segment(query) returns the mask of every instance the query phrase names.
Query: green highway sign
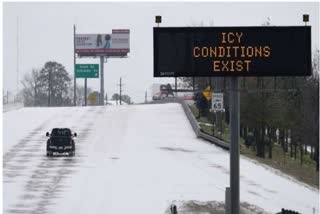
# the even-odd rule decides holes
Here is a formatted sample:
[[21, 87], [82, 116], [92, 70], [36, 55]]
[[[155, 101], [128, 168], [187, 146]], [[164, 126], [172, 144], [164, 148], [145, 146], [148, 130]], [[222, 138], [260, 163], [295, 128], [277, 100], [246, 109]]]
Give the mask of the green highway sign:
[[76, 64], [75, 67], [75, 77], [78, 78], [99, 78], [99, 64]]

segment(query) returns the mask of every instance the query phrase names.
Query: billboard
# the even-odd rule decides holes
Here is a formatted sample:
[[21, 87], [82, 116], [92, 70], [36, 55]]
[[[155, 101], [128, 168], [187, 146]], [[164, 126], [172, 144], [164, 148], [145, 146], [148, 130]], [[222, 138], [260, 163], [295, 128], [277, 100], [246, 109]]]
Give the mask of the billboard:
[[186, 77], [239, 76], [304, 76], [311, 75], [311, 26], [305, 26], [275, 27], [265, 26], [259, 27], [154, 27], [154, 77]]
[[113, 29], [111, 34], [75, 34], [75, 51], [78, 55], [89, 56], [105, 55], [106, 56], [121, 56], [125, 55], [130, 51], [129, 44], [129, 33], [130, 33], [129, 29]]

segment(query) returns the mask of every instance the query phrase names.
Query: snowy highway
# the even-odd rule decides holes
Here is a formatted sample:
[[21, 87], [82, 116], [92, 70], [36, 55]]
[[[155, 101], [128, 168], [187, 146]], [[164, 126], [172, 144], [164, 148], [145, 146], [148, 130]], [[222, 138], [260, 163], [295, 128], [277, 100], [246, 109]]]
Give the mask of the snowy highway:
[[[229, 152], [196, 138], [180, 104], [163, 104], [159, 105], [138, 105], [95, 107], [26, 108], [3, 113], [3, 212], [8, 214], [21, 213], [43, 214], [48, 213], [71, 214], [103, 213], [120, 214], [163, 214], [173, 200], [180, 201], [196, 200], [201, 201], [224, 201], [226, 188], [229, 184]], [[260, 207], [271, 213], [279, 212], [283, 208], [291, 209], [305, 214], [312, 213], [314, 207], [318, 211], [318, 191], [276, 171], [241, 156], [240, 163], [240, 200]], [[46, 157], [46, 132], [56, 127], [67, 127], [78, 134], [76, 141], [76, 157], [61, 156], [55, 157]]]

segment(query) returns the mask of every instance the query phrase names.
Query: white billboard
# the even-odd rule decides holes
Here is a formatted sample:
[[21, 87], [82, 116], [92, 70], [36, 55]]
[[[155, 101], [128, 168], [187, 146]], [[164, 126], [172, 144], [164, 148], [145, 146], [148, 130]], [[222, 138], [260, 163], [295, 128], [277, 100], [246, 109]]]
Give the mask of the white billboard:
[[111, 34], [76, 34], [75, 39], [75, 52], [79, 54], [88, 55], [111, 55], [117, 55], [115, 56], [126, 54], [130, 51], [129, 46], [129, 29], [113, 29]]

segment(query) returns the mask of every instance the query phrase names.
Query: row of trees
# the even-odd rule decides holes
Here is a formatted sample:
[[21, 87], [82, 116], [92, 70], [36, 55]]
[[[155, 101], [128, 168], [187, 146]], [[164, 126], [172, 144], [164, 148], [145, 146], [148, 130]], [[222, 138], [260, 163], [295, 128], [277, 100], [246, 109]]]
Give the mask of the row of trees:
[[[23, 88], [21, 93], [24, 101], [24, 106], [69, 106], [73, 105], [73, 98], [74, 90], [71, 78], [63, 65], [56, 62], [50, 61], [45, 63], [44, 67], [40, 69], [34, 69], [29, 73], [24, 76], [22, 81]], [[77, 96], [77, 100], [78, 104], [84, 103], [84, 94], [85, 90], [83, 86], [77, 86], [76, 90]], [[94, 93], [97, 102], [93, 101], [93, 103], [97, 104], [99, 92], [95, 92], [90, 89], [92, 88], [87, 88], [87, 97]], [[129, 104], [132, 103], [131, 98], [127, 95], [122, 95], [121, 100]], [[112, 97], [113, 100], [119, 100], [120, 96], [118, 94], [114, 94]], [[106, 102], [108, 98], [106, 93], [105, 98]]]
[[[317, 170], [319, 170], [319, 57], [319, 51], [315, 51], [313, 55], [313, 76], [307, 77], [248, 77], [240, 79], [241, 93], [241, 112], [240, 116], [241, 120], [241, 127], [240, 134], [245, 140], [252, 136], [254, 140], [253, 148], [256, 152], [257, 156], [263, 158], [272, 158], [273, 147], [274, 143], [280, 144], [284, 153], [289, 152], [292, 158], [297, 158], [297, 153], [300, 152], [300, 161], [303, 165], [304, 155], [309, 154], [313, 160], [317, 162]], [[216, 78], [182, 78], [186, 86], [193, 87], [193, 83], [200, 93], [207, 85], [211, 85], [214, 91], [223, 91], [225, 95], [224, 100], [226, 112], [224, 119], [228, 123], [229, 118], [228, 111], [229, 107], [228, 100], [228, 78], [218, 77]], [[206, 103], [205, 99], [199, 93], [197, 103], [203, 115], [207, 116], [210, 121], [213, 116], [209, 111], [210, 103]]]
[[124, 102], [128, 104], [132, 104], [133, 102], [131, 101], [131, 97], [125, 94], [120, 96], [118, 93], [114, 93], [111, 99], [111, 100], [120, 101], [120, 98], [122, 102]]
[[[247, 80], [247, 84], [261, 89], [261, 92], [255, 93], [241, 93], [241, 136], [247, 139], [248, 133], [252, 133], [255, 139], [255, 147], [258, 157], [264, 158], [267, 153], [269, 158], [272, 158], [272, 148], [274, 141], [282, 146], [283, 152], [288, 152], [290, 146], [290, 156], [296, 158], [297, 156], [297, 151], [300, 151], [300, 159], [302, 164], [304, 159], [303, 157], [307, 152], [309, 146], [312, 159], [318, 162], [319, 140], [318, 134], [319, 126], [319, 77], [316, 72], [314, 76], [307, 78], [302, 77], [292, 78], [282, 78], [278, 79], [270, 78], [254, 78]], [[265, 91], [262, 89], [269, 88], [276, 84], [279, 89], [274, 91]], [[267, 152], [264, 149], [268, 148]]]

